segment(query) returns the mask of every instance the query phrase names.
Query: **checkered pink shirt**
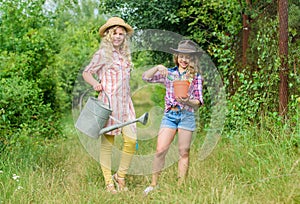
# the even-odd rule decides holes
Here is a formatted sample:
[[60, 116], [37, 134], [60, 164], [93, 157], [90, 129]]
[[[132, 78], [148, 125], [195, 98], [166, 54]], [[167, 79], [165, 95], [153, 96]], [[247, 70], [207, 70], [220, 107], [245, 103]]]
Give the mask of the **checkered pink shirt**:
[[[178, 68], [177, 66], [173, 68], [168, 68], [168, 76], [171, 76], [169, 77], [165, 77], [158, 72], [156, 72], [152, 78], [146, 78], [143, 73], [143, 80], [152, 83], [160, 83], [164, 84], [166, 88], [165, 103], [165, 110], [166, 112], [172, 108], [170, 107], [178, 106], [182, 109], [189, 110], [187, 111], [194, 112], [194, 109], [190, 106], [182, 104], [176, 101], [174, 94], [173, 79], [176, 78], [180, 78]], [[189, 88], [189, 90], [188, 94], [190, 95], [190, 99], [195, 99], [199, 100], [200, 104], [203, 104], [202, 88], [202, 84], [203, 80], [201, 75], [197, 74], [193, 79]]]
[[[113, 63], [109, 64], [108, 65], [105, 61], [104, 49], [99, 49], [94, 55], [88, 66], [83, 70], [95, 74], [96, 74], [101, 82], [102, 86], [104, 90], [107, 94], [110, 101], [112, 112], [111, 116], [114, 117], [108, 120], [107, 126], [109, 126], [123, 122], [129, 121], [135, 119], [135, 112], [130, 92], [130, 83], [129, 85], [130, 78], [131, 64], [123, 58], [123, 57], [117, 50], [113, 50]], [[103, 92], [97, 97], [106, 104], [108, 104], [108, 100]], [[116, 129], [108, 133], [114, 135], [120, 134], [120, 129]], [[130, 125], [133, 131], [136, 132], [136, 124], [134, 123]]]

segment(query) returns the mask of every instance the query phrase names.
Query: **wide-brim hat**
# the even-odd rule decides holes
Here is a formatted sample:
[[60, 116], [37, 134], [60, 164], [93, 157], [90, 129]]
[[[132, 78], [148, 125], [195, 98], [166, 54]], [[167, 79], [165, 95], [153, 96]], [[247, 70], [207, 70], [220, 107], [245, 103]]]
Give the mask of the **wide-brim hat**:
[[132, 35], [134, 31], [133, 28], [122, 19], [118, 17], [113, 17], [109, 19], [108, 19], [106, 23], [102, 25], [99, 29], [99, 33], [101, 37], [103, 37], [106, 30], [110, 28], [111, 27], [116, 26], [120, 26], [124, 27], [129, 35]]
[[171, 48], [169, 49], [171, 49], [173, 53], [177, 53], [192, 54], [202, 54], [203, 52], [203, 51], [198, 49], [198, 45], [194, 42], [190, 40], [183, 40], [179, 42], [178, 47], [177, 49]]

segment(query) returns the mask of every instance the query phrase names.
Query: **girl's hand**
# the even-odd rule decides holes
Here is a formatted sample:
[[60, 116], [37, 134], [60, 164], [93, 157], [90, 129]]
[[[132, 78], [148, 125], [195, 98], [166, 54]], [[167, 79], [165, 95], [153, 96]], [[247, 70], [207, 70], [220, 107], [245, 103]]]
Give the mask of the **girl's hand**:
[[182, 98], [184, 97], [176, 97], [176, 101], [178, 101], [180, 103], [184, 104], [188, 104], [188, 103], [190, 99], [189, 95], [188, 97]]
[[194, 108], [195, 109], [199, 108], [200, 104], [201, 105], [199, 100], [194, 99], [190, 99], [190, 96], [189, 96], [185, 98], [180, 97], [176, 97], [176, 101], [182, 104], [190, 106]]
[[99, 84], [94, 85], [93, 88], [95, 91], [102, 91], [103, 89], [101, 83], [97, 83]]
[[159, 71], [162, 75], [166, 77], [168, 74], [168, 70], [165, 66], [161, 65], [158, 65], [157, 67], [157, 71]]

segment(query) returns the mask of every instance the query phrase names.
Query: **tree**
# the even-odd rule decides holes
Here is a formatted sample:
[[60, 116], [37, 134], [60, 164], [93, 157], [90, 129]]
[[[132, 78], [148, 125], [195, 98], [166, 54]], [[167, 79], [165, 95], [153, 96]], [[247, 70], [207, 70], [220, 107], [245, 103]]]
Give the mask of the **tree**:
[[[248, 42], [250, 31], [250, 20], [249, 15], [245, 12], [243, 12], [242, 15], [243, 22], [243, 26], [242, 45], [242, 64], [244, 68], [247, 64], [247, 56]], [[251, 0], [246, 0], [247, 9], [248, 8], [252, 9], [250, 8], [253, 6], [250, 4], [252, 4]]]
[[289, 72], [288, 63], [288, 0], [278, 0], [278, 6], [279, 28], [279, 40], [278, 38], [279, 46], [279, 55], [281, 63], [280, 68], [279, 77], [280, 75], [279, 96], [279, 112], [281, 116], [285, 116], [287, 115], [288, 103], [288, 76]]

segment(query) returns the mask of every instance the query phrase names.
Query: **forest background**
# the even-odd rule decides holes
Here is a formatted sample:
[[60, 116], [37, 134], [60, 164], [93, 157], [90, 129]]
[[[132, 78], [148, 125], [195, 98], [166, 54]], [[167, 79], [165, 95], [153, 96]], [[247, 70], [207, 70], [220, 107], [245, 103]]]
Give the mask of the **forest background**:
[[[98, 30], [108, 17], [117, 15], [121, 17], [136, 29], [154, 29], [174, 32], [194, 40], [210, 56], [220, 75], [224, 86], [227, 112], [221, 132], [221, 140], [206, 168], [219, 164], [222, 173], [230, 168], [230, 175], [242, 176], [231, 180], [242, 178], [242, 183], [255, 183], [266, 178], [276, 178], [275, 184], [271, 181], [264, 187], [270, 191], [264, 203], [300, 203], [299, 189], [300, 99], [299, 58], [300, 52], [300, 6], [298, 0], [242, 0], [188, 1], [182, 0], [120, 1], [102, 0], [70, 1], [66, 0], [56, 1], [24, 1], [20, 0], [12, 1], [1, 0], [0, 5], [0, 127], [0, 173], [1, 183], [0, 202], [16, 203], [18, 199], [24, 202], [35, 202], [42, 198], [47, 202], [60, 203], [77, 201], [72, 196], [60, 193], [61, 182], [57, 180], [57, 191], [40, 193], [33, 193], [31, 183], [41, 186], [31, 180], [33, 175], [46, 172], [63, 176], [61, 172], [56, 172], [61, 162], [68, 163], [66, 158], [57, 154], [76, 154], [73, 149], [69, 149], [70, 143], [80, 149], [76, 141], [71, 113], [74, 94], [74, 86], [81, 70], [98, 48], [100, 40]], [[190, 201], [205, 201], [211, 203], [251, 202], [250, 197], [258, 191], [242, 192], [239, 197], [234, 197], [236, 188], [228, 193], [225, 188], [212, 188], [201, 197], [192, 197]], [[154, 51], [132, 53], [135, 70], [149, 64], [168, 62], [168, 56]], [[209, 128], [213, 103], [208, 103], [198, 111], [201, 116], [201, 123], [198, 128], [200, 132]], [[282, 15], [288, 20], [286, 25], [287, 40], [285, 49], [289, 52], [282, 52], [280, 22]], [[163, 104], [163, 89], [157, 86], [151, 97], [153, 104]], [[102, 181], [95, 179], [100, 171], [96, 164], [89, 172], [96, 175], [85, 175], [88, 185], [91, 180]], [[286, 12], [280, 13], [280, 2], [286, 2]], [[262, 192], [255, 195], [259, 202], [266, 194]], [[132, 78], [132, 87], [137, 86], [139, 78]], [[20, 175], [27, 178], [22, 185], [18, 183]], [[183, 195], [187, 193], [174, 191], [173, 195]], [[51, 184], [47, 178], [47, 187], [55, 186], [55, 182]], [[286, 191], [273, 186], [286, 186]], [[77, 202], [84, 202], [85, 194]], [[229, 181], [224, 175], [224, 184]], [[225, 155], [233, 160], [223, 159]], [[62, 200], [55, 197], [59, 194]]]

